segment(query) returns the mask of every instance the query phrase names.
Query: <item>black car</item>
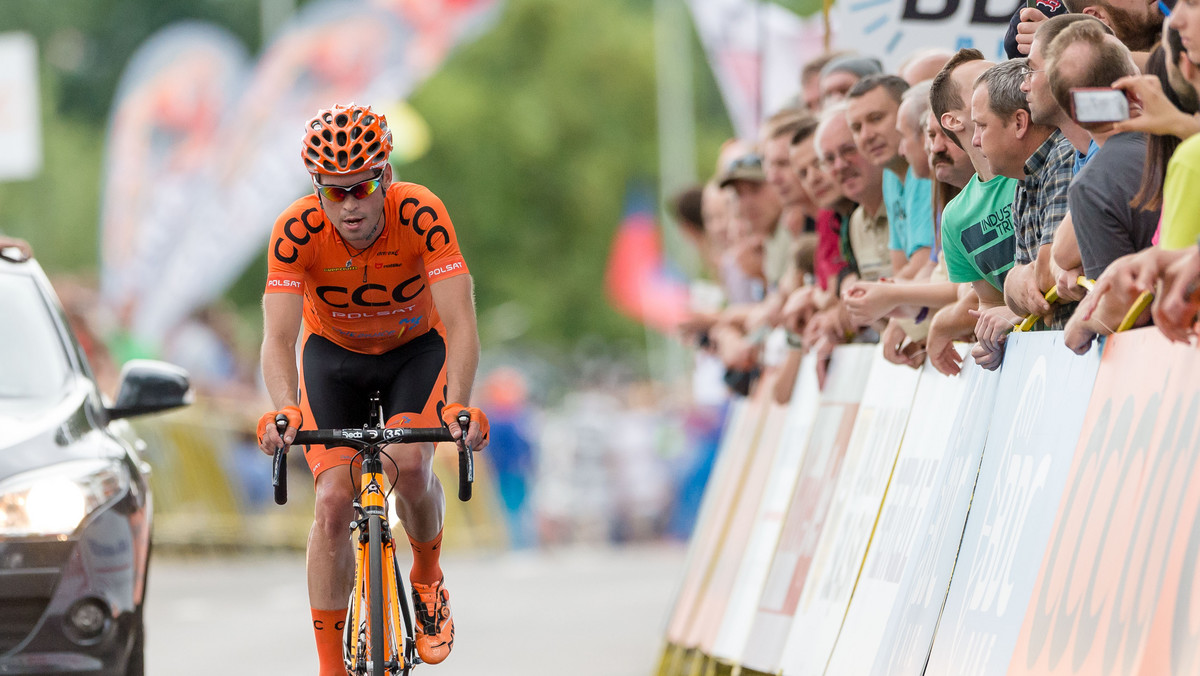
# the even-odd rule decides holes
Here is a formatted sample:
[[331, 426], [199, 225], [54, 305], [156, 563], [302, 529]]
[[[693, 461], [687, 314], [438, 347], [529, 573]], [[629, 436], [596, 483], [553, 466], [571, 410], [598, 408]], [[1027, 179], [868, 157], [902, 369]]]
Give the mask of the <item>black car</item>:
[[143, 674], [143, 603], [150, 549], [152, 501], [147, 480], [148, 467], [137, 455], [143, 445], [124, 418], [184, 406], [192, 395], [186, 372], [167, 363], [132, 361], [122, 371], [116, 402], [110, 406], [97, 387], [85, 357], [66, 320], [53, 289], [36, 261], [19, 261], [14, 249], [0, 251], [0, 674], [90, 674], [107, 676]]

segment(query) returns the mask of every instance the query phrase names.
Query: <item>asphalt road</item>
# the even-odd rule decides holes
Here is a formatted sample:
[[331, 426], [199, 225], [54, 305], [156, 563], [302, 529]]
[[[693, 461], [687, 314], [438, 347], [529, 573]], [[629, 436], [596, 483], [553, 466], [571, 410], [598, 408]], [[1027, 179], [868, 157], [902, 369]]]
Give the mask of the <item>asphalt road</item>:
[[[575, 676], [651, 675], [659, 655], [667, 616], [683, 571], [684, 546], [664, 544], [618, 549], [574, 549], [534, 553], [448, 554], [442, 559], [456, 619], [456, 645], [451, 657], [441, 665], [420, 667], [415, 673], [426, 676], [571, 674]], [[316, 657], [307, 604], [302, 554], [186, 558], [158, 554], [152, 564], [147, 603], [147, 668], [150, 676], [239, 676], [257, 673], [301, 675], [316, 674]]]

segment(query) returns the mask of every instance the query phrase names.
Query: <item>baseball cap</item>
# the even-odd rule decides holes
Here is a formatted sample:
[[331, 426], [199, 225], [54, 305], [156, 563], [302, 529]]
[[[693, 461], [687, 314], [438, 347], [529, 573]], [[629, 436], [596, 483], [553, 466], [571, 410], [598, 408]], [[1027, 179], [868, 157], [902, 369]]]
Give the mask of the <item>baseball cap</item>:
[[720, 187], [725, 187], [735, 181], [741, 180], [764, 183], [766, 177], [763, 167], [763, 161], [761, 156], [755, 153], [751, 153], [738, 157], [730, 162], [719, 181]]

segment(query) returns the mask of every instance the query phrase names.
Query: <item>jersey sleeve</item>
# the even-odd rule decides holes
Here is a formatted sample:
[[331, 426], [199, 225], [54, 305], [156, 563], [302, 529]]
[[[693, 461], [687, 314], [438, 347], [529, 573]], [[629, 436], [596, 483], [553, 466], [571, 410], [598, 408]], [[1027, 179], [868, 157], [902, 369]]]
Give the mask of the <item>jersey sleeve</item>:
[[305, 273], [312, 256], [313, 247], [308, 246], [314, 234], [322, 229], [324, 220], [319, 208], [310, 200], [303, 199], [294, 203], [277, 218], [270, 237], [268, 253], [268, 274], [264, 293], [286, 293], [303, 294]]
[[442, 201], [428, 189], [420, 187], [406, 201], [412, 200], [409, 206], [411, 210], [406, 217], [402, 207], [402, 220], [408, 220], [417, 236], [416, 245], [419, 249], [420, 256], [424, 263], [427, 282], [432, 283], [469, 272], [459, 247], [454, 227]]

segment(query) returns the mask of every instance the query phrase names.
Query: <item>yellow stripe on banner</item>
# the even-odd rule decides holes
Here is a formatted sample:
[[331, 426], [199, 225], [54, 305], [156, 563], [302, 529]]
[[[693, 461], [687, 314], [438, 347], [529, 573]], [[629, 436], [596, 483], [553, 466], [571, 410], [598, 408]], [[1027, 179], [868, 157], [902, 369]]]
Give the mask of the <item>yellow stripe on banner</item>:
[[[896, 452], [880, 502], [880, 506], [875, 516], [867, 542], [862, 559], [859, 563], [850, 595], [841, 619], [838, 634], [840, 639], [841, 629], [844, 625], [864, 570], [867, 557], [866, 553], [870, 551], [882, 515], [883, 507], [887, 500], [887, 496], [892, 484], [901, 451], [904, 445], [904, 439], [907, 432], [908, 422], [911, 417], [911, 405], [909, 415], [906, 416], [904, 429], [899, 436], [896, 446]], [[834, 650], [831, 650], [826, 662], [826, 670], [833, 658]], [[836, 648], [837, 641], [835, 638], [834, 644]]]
[[[753, 408], [748, 412], [754, 416], [751, 421], [753, 424], [741, 467], [737, 468], [736, 481], [727, 512], [721, 520], [711, 558], [707, 561], [700, 582], [697, 598], [698, 604], [692, 611], [698, 610], [702, 605], [720, 559], [720, 553], [730, 533], [733, 518], [742, 499], [754, 460], [759, 450], [758, 446], [769, 408], [767, 398], [768, 389], [760, 382], [759, 388], [748, 405]], [[684, 635], [689, 638], [695, 633], [697, 614], [693, 612], [692, 621]], [[697, 654], [701, 657], [695, 668], [703, 665], [703, 654], [697, 650]], [[694, 670], [690, 672], [695, 676], [702, 676], [702, 672]], [[699, 648], [699, 640], [694, 647]]]

